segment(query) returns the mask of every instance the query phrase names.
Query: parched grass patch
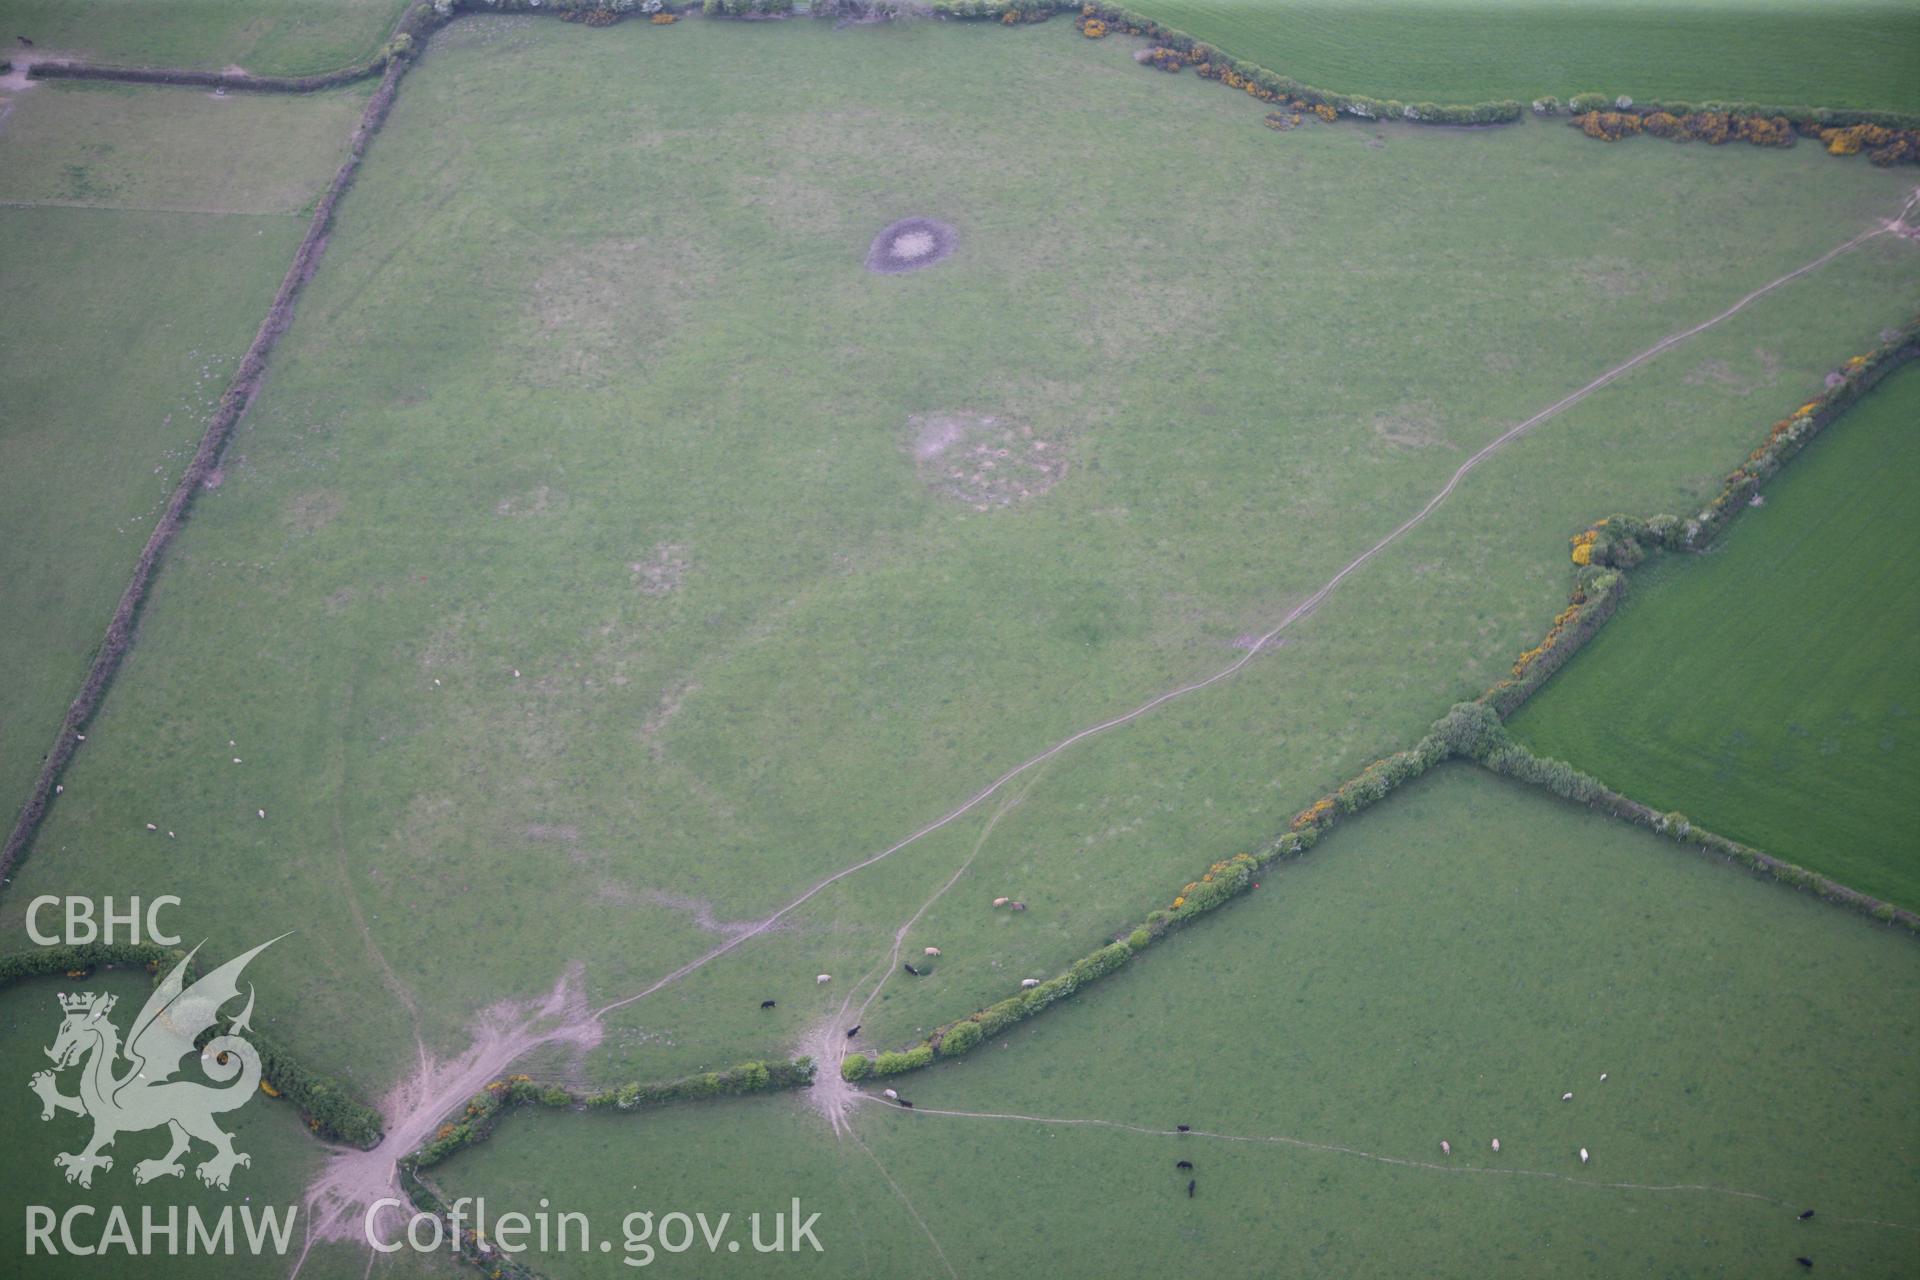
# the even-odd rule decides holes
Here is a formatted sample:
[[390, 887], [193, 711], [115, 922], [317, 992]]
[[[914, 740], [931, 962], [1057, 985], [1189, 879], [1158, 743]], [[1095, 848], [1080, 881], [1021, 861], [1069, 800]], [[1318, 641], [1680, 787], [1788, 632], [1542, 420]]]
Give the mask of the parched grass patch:
[[[197, 508], [143, 620], [141, 639], [0, 916], [42, 889], [180, 893], [220, 953], [266, 920], [298, 925], [314, 966], [276, 992], [334, 1028], [292, 1047], [370, 1097], [414, 1058], [412, 1019], [390, 988], [413, 992], [430, 1050], [464, 1049], [469, 1017], [499, 1000], [543, 994], [577, 960], [593, 1005], [630, 995], [718, 945], [709, 923], [760, 920], [825, 877], [899, 841], [1048, 745], [1214, 670], [1430, 497], [1470, 452], [1625, 358], [1809, 260], [1898, 207], [1907, 178], [1817, 154], [1594, 147], [1565, 128], [1459, 131], [1339, 125], [1274, 134], [1246, 95], [1136, 67], [1122, 42], [1081, 40], [1065, 22], [1008, 30], [939, 22], [833, 30], [828, 23], [533, 24], [426, 51], [368, 159], [219, 487]], [[1234, 679], [1063, 755], [966, 818], [820, 894], [770, 932], [612, 1017], [588, 1077], [659, 1079], [786, 1050], [970, 856], [972, 868], [907, 939], [945, 951], [933, 975], [889, 984], [862, 1033], [888, 1047], [1083, 955], [1193, 870], [1236, 851], [1493, 679], [1565, 594], [1565, 538], [1601, 512], [1709, 491], [1759, 432], [1750, 400], [1682, 376], [1704, 358], [1742, 369], [1770, 351], [1783, 386], [1807, 385], [1911, 306], [1920, 260], [1883, 237], [1618, 383], [1487, 464], [1437, 514]], [[1072, 466], [1043, 498], [984, 515], [931, 489], [903, 440], [917, 415], [1000, 417], [1072, 446]], [[648, 245], [614, 291], [611, 320], [565, 309], [539, 328], [542, 275], [629, 242]], [[861, 266], [876, 229], [916, 209], [951, 220], [966, 247], [931, 271], [879, 277]], [[552, 339], [591, 337], [592, 376], [557, 376]], [[338, 514], [308, 530], [288, 516], [316, 492], [340, 495]], [[1603, 285], [1577, 264], [1597, 257], [1630, 268]], [[631, 300], [690, 297], [657, 321]], [[180, 831], [178, 851], [146, 839], [149, 820]]]
[[1912, 665], [1913, 626], [1920, 617], [1920, 542], [1912, 526], [1913, 491], [1920, 482], [1920, 370], [1908, 368], [1881, 385], [1766, 486], [1764, 507], [1744, 512], [1722, 544], [1706, 557], [1668, 557], [1635, 573], [1626, 605], [1585, 650], [1513, 717], [1512, 731], [1539, 753], [1563, 758], [1634, 798], [1900, 905], [1920, 905], [1920, 854], [1912, 837], [1920, 823], [1920, 684]]

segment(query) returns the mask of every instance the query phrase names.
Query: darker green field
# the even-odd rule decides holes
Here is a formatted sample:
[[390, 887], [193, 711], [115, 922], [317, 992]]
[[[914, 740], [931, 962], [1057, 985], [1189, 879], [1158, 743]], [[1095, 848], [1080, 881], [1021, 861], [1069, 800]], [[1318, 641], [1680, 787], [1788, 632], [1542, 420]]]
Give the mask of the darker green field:
[[1920, 681], [1912, 661], [1913, 636], [1920, 625], [1920, 541], [1913, 522], [1913, 491], [1920, 478], [1920, 370], [1908, 368], [1874, 391], [1769, 485], [1765, 507], [1744, 513], [1722, 544], [1704, 558], [1668, 558], [1637, 572], [1622, 612], [1510, 722], [1514, 734], [1540, 753], [1563, 758], [1645, 804], [1682, 812], [1706, 827], [1904, 906], [1920, 905], [1920, 787]]
[[1661, 5], [1632, 1], [1597, 4], [1562, 0], [1474, 3], [1457, 0], [1406, 0], [1378, 5], [1335, 0], [1136, 0], [1140, 12], [1254, 62], [1326, 90], [1410, 101], [1468, 102], [1597, 91], [1638, 97], [1920, 110], [1920, 10], [1909, 4], [1872, 0], [1817, 6], [1774, 0], [1693, 0]]
[[[1912, 1166], [1920, 1125], [1910, 1065], [1920, 1046], [1920, 968], [1912, 940], [1688, 853], [1660, 838], [1463, 765], [1449, 766], [1333, 833], [1302, 862], [1270, 868], [1250, 897], [1148, 952], [1128, 970], [951, 1064], [894, 1081], [916, 1110], [858, 1106], [851, 1135], [837, 1138], [794, 1097], [702, 1106], [645, 1116], [525, 1114], [435, 1172], [444, 1187], [527, 1210], [543, 1195], [611, 1230], [633, 1209], [750, 1213], [796, 1195], [821, 1214], [822, 1258], [792, 1260], [800, 1275], [948, 1275], [1023, 1276], [1207, 1275], [1744, 1277], [1793, 1274], [1803, 1252], [1837, 1274], [1898, 1275], [1912, 1257]], [[768, 1260], [690, 1253], [674, 1262], [691, 1274], [766, 1275]], [[545, 1254], [535, 1264], [559, 1280], [611, 1273], [601, 1259]], [[1783, 983], [1777, 955], [1794, 956], [1794, 980]]]

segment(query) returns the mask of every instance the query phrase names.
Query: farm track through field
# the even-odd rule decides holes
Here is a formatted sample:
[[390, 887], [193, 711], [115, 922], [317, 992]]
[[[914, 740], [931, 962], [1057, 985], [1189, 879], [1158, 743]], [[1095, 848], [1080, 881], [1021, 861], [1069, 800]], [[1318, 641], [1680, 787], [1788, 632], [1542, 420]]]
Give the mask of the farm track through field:
[[[456, 1060], [426, 1067], [396, 1090], [394, 1098], [420, 1099], [398, 1115], [390, 1114], [388, 1136], [374, 1151], [342, 1153], [333, 1159], [308, 1191], [314, 1233], [321, 1239], [350, 1238], [353, 1214], [390, 1191], [397, 1162], [412, 1152], [447, 1111], [535, 1048], [556, 1042], [580, 1044], [596, 1039], [604, 1016], [656, 994], [763, 933], [832, 885], [884, 860], [965, 816], [1018, 778], [1087, 739], [1130, 722], [1171, 701], [1230, 679], [1293, 623], [1312, 614], [1341, 583], [1426, 520], [1474, 470], [1505, 447], [1646, 362], [1729, 319], [1763, 297], [1881, 235], [1911, 236], [1904, 220], [1920, 203], [1920, 189], [1915, 189], [1897, 215], [1750, 292], [1711, 318], [1665, 337], [1494, 438], [1462, 463], [1425, 505], [1344, 566], [1252, 644], [1242, 656], [1210, 676], [1175, 687], [1125, 713], [1076, 732], [1011, 769], [955, 809], [890, 846], [819, 879], [769, 916], [632, 994], [576, 1017], [557, 1017], [554, 999], [503, 1024], [500, 1008], [484, 1021], [474, 1045]], [[833, 1032], [854, 998], [851, 993], [838, 1014], [809, 1038], [830, 1091], [869, 1097], [841, 1084], [831, 1062]], [[1330, 1146], [1324, 1149], [1418, 1167], [1419, 1162]], [[853, 1097], [842, 1097], [827, 1113], [838, 1128]], [[1309, 1143], [1302, 1140], [1238, 1138], [1212, 1134], [1223, 1140]], [[1621, 1186], [1647, 1190], [1722, 1190], [1715, 1188]], [[1567, 1176], [1541, 1172], [1532, 1176], [1562, 1178]]]
[[1609, 369], [1585, 385], [1500, 434], [1469, 457], [1419, 510], [1332, 575], [1330, 579], [1261, 635], [1234, 661], [1208, 677], [1175, 687], [1122, 714], [1076, 732], [1012, 768], [957, 807], [894, 844], [821, 879], [758, 924], [668, 974], [642, 990], [604, 1006], [593, 1014], [597, 1018], [654, 994], [769, 929], [830, 886], [905, 849], [967, 815], [1015, 779], [1083, 741], [1129, 723], [1170, 702], [1222, 682], [1237, 674], [1288, 627], [1316, 611], [1342, 582], [1425, 521], [1475, 469], [1506, 446], [1646, 362], [1734, 316], [1759, 299], [1882, 234], [1907, 234], [1904, 219], [1920, 202], [1920, 189], [1916, 189], [1898, 215], [1749, 293], [1710, 319], [1665, 337], [1638, 354]]
[[[764, 919], [634, 993], [588, 1012], [574, 999], [565, 999], [569, 978], [534, 1008], [492, 1010], [466, 1054], [445, 1063], [426, 1063], [390, 1097], [388, 1138], [370, 1152], [340, 1152], [308, 1191], [308, 1203], [320, 1207], [312, 1229], [317, 1237], [351, 1236], [350, 1213], [390, 1189], [395, 1163], [420, 1145], [435, 1123], [475, 1090], [536, 1047], [558, 1042], [582, 1045], [595, 1039], [606, 1015], [651, 996], [767, 931], [834, 884], [891, 857], [964, 817], [1014, 781], [1086, 740], [1130, 723], [1170, 702], [1229, 680], [1288, 628], [1316, 611], [1345, 580], [1426, 521], [1471, 473], [1505, 447], [1660, 354], [1722, 323], [1778, 289], [1885, 233], [1912, 239], [1904, 220], [1920, 201], [1918, 189], [1895, 216], [1750, 292], [1717, 315], [1662, 339], [1492, 439], [1461, 464], [1424, 505], [1341, 568], [1226, 666], [1203, 678], [1176, 686], [1121, 714], [1079, 730], [1011, 768], [955, 808], [891, 845], [819, 879]], [[79, 732], [96, 713], [136, 629], [138, 611], [159, 569], [162, 554], [189, 512], [195, 493], [264, 379], [268, 356], [289, 323], [300, 293], [324, 254], [331, 217], [391, 105], [407, 63], [395, 59], [362, 116], [346, 160], [314, 210], [309, 229], [258, 332], [142, 554], [93, 664], [0, 855], [0, 875], [12, 869], [43, 818], [56, 782], [77, 749]], [[1643, 1190], [1708, 1190], [1766, 1200], [1757, 1194], [1696, 1187], [1660, 1188], [1608, 1183]], [[1420, 1162], [1326, 1147], [1367, 1158], [1420, 1166]], [[1034, 1117], [989, 1117], [1049, 1123], [1108, 1124], [1100, 1121], [1056, 1122]], [[1217, 1135], [1221, 1140], [1312, 1143]], [[1579, 1181], [1555, 1173], [1529, 1175]]]
[[[1218, 1141], [1249, 1144], [1271, 1144], [1360, 1159], [1392, 1166], [1453, 1175], [1475, 1175], [1556, 1181], [1593, 1189], [1665, 1194], [1709, 1194], [1758, 1202], [1784, 1209], [1794, 1209], [1799, 1203], [1760, 1193], [1708, 1184], [1663, 1184], [1595, 1180], [1552, 1171], [1427, 1160], [1382, 1154], [1353, 1147], [1288, 1136], [1226, 1134], [1198, 1129], [1182, 1130], [1159, 1128], [1106, 1119], [1046, 1117], [1012, 1113], [993, 1113], [918, 1107], [909, 1110], [893, 1107], [888, 1109], [913, 1117], [937, 1117], [1036, 1124], [1044, 1126], [1099, 1128], [1182, 1141]], [[1822, 1220], [1920, 1234], [1920, 1225], [1822, 1213]], [[861, 1101], [884, 1106], [880, 1099], [862, 1093]]]

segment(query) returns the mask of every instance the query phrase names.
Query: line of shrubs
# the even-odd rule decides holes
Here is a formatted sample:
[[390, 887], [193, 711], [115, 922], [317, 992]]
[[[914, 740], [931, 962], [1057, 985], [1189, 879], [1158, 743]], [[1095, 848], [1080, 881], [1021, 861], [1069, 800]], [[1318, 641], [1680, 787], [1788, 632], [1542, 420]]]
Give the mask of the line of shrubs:
[[1493, 683], [1480, 699], [1508, 718], [1612, 616], [1627, 586], [1627, 573], [1657, 551], [1702, 551], [1712, 544], [1783, 464], [1802, 450], [1830, 423], [1889, 374], [1920, 354], [1920, 319], [1915, 319], [1873, 350], [1850, 358], [1831, 375], [1824, 391], [1775, 423], [1742, 463], [1725, 477], [1720, 492], [1693, 517], [1660, 515], [1644, 519], [1623, 514], [1606, 517], [1570, 539], [1576, 578], [1569, 606], [1556, 616], [1543, 641], [1519, 655], [1509, 676]]
[[335, 88], [379, 75], [394, 61], [413, 56], [446, 14], [437, 11], [431, 0], [415, 0], [402, 15], [388, 41], [370, 58], [327, 72], [303, 76], [258, 76], [249, 74], [160, 67], [131, 67], [73, 62], [30, 63], [29, 78], [88, 80], [214, 88], [241, 91], [280, 93], [306, 93]]
[[[445, 1234], [452, 1240], [461, 1260], [479, 1269], [491, 1280], [544, 1280], [540, 1273], [490, 1244], [475, 1232], [464, 1229], [455, 1234], [448, 1230]], [[397, 1175], [402, 1190], [415, 1210], [440, 1219], [444, 1226], [451, 1218], [451, 1209], [438, 1189], [421, 1174], [412, 1158], [404, 1158], [397, 1162]]]
[[1476, 758], [1504, 733], [1496, 714], [1479, 703], [1462, 703], [1433, 724], [1431, 731], [1413, 748], [1376, 760], [1347, 782], [1295, 816], [1286, 830], [1257, 849], [1214, 862], [1199, 878], [1184, 885], [1167, 906], [1150, 912], [1120, 939], [1081, 958], [1060, 975], [936, 1029], [924, 1041], [908, 1049], [875, 1055], [849, 1054], [841, 1061], [841, 1076], [848, 1081], [895, 1075], [969, 1052], [984, 1041], [1125, 966], [1131, 958], [1175, 930], [1185, 927], [1254, 888], [1256, 874], [1273, 863], [1303, 855], [1337, 822], [1382, 801], [1395, 790], [1456, 755]]
[[1709, 855], [1715, 855], [1787, 885], [1813, 893], [1826, 900], [1876, 920], [1920, 934], [1920, 915], [1860, 892], [1815, 872], [1695, 826], [1679, 812], [1662, 813], [1608, 788], [1597, 779], [1560, 760], [1538, 756], [1508, 736], [1496, 718], [1491, 722], [1498, 731], [1497, 743], [1479, 761], [1497, 774], [1545, 789], [1562, 798], [1600, 809], [1616, 818], [1632, 822]]
[[1468, 104], [1407, 103], [1332, 92], [1314, 87], [1253, 63], [1234, 59], [1216, 47], [1123, 6], [1105, 3], [1085, 4], [1077, 0], [932, 0], [932, 13], [949, 19], [997, 21], [1007, 24], [1042, 21], [1058, 13], [1072, 13], [1101, 23], [1105, 30], [1145, 38], [1184, 57], [1190, 65], [1210, 67], [1208, 78], [1219, 79], [1264, 101], [1298, 99], [1310, 106], [1325, 104], [1337, 113], [1370, 120], [1405, 120], [1431, 124], [1475, 125], [1507, 123], [1520, 119], [1526, 109], [1520, 102], [1507, 100]]
[[595, 1093], [577, 1093], [559, 1085], [541, 1085], [522, 1073], [492, 1081], [469, 1100], [460, 1116], [441, 1125], [432, 1138], [408, 1158], [414, 1168], [430, 1168], [457, 1151], [487, 1139], [501, 1114], [520, 1106], [535, 1105], [552, 1108], [633, 1111], [673, 1103], [800, 1088], [811, 1083], [816, 1068], [812, 1058], [803, 1057], [792, 1061], [742, 1063], [726, 1071], [700, 1073], [665, 1082], [649, 1083], [631, 1082]]
[[[304, 236], [262, 322], [209, 419], [196, 448], [147, 539], [74, 699], [70, 702], [50, 751], [45, 755], [28, 796], [0, 848], [0, 876], [6, 876], [18, 865], [51, 805], [60, 778], [77, 749], [84, 729], [97, 712], [135, 634], [140, 610], [156, 576], [162, 556], [183, 525], [208, 475], [213, 471], [233, 429], [259, 390], [274, 346], [291, 321], [296, 300], [324, 254], [334, 209], [353, 181], [366, 150], [388, 114], [409, 60], [395, 57], [387, 62], [381, 83], [371, 95], [350, 140], [348, 154], [316, 204]], [[418, 5], [408, 11], [409, 18], [419, 11]]]
[[[894, 1075], [966, 1053], [995, 1034], [1125, 965], [1131, 956], [1252, 888], [1254, 874], [1277, 860], [1301, 856], [1343, 817], [1355, 815], [1450, 758], [1470, 759], [1503, 774], [1651, 825], [1650, 810], [1620, 796], [1564, 762], [1535, 757], [1507, 735], [1503, 722], [1613, 615], [1627, 586], [1627, 572], [1655, 548], [1704, 549], [1744, 505], [1754, 487], [1878, 381], [1920, 353], [1920, 318], [1879, 347], [1849, 360], [1824, 392], [1779, 424], [1728, 479], [1723, 490], [1696, 518], [1612, 516], [1573, 539], [1577, 581], [1569, 602], [1540, 643], [1522, 654], [1511, 672], [1474, 701], [1454, 705], [1413, 748], [1383, 757], [1294, 816], [1285, 832], [1256, 851], [1219, 861], [1115, 943], [1089, 955], [1057, 977], [939, 1028], [917, 1046], [872, 1056], [851, 1053], [841, 1062], [841, 1075], [850, 1081]], [[1695, 828], [1691, 840], [1740, 863], [1884, 920], [1908, 923], [1913, 915], [1791, 864]]]
[[[356, 1100], [336, 1079], [308, 1069], [260, 1027], [251, 1027], [244, 1034], [260, 1056], [263, 1082], [299, 1107], [311, 1130], [327, 1138], [367, 1150], [377, 1145], [384, 1133], [380, 1113]], [[153, 944], [90, 944], [42, 947], [0, 956], [0, 987], [30, 977], [53, 975], [83, 975], [102, 968], [145, 969], [156, 984], [186, 958], [186, 952]], [[229, 1027], [224, 1023], [199, 1037], [202, 1044]], [[184, 979], [190, 983], [199, 976], [197, 964], [188, 969]]]
[[[1873, 164], [1884, 167], [1902, 163], [1920, 163], [1920, 116], [1901, 113], [1839, 110], [1798, 106], [1760, 106], [1747, 104], [1635, 103], [1629, 98], [1608, 99], [1599, 94], [1581, 94], [1570, 101], [1570, 123], [1592, 139], [1614, 142], [1643, 133], [1679, 142], [1701, 141], [1713, 146], [1735, 141], [1770, 147], [1791, 147], [1799, 137], [1816, 138], [1831, 155], [1846, 156], [1865, 151]], [[1558, 111], [1557, 99], [1543, 99], [1534, 103], [1535, 112], [1548, 116]]]

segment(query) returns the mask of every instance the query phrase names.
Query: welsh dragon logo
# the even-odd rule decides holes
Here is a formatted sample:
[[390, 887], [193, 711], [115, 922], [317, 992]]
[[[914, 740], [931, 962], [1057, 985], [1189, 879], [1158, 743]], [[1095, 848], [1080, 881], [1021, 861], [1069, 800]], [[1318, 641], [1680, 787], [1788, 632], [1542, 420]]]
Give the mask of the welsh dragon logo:
[[[252, 1097], [262, 1075], [258, 1052], [242, 1035], [249, 1030], [255, 1000], [249, 983], [246, 1005], [225, 1034], [210, 1039], [197, 1053], [201, 1070], [214, 1081], [235, 1081], [220, 1088], [173, 1077], [201, 1034], [214, 1027], [221, 1007], [239, 995], [238, 979], [245, 966], [278, 937], [227, 962], [188, 987], [183, 980], [198, 946], [159, 983], [134, 1021], [124, 1046], [110, 1018], [117, 997], [95, 993], [62, 993], [59, 998], [65, 1017], [53, 1045], [45, 1051], [55, 1067], [35, 1073], [29, 1085], [43, 1102], [42, 1121], [62, 1111], [93, 1118], [93, 1139], [80, 1151], [55, 1156], [68, 1181], [90, 1188], [95, 1169], [111, 1170], [114, 1160], [103, 1152], [121, 1134], [166, 1126], [172, 1143], [164, 1157], [140, 1160], [133, 1168], [136, 1185], [185, 1173], [180, 1159], [196, 1139], [211, 1145], [215, 1153], [195, 1170], [206, 1186], [226, 1190], [235, 1166], [250, 1165], [250, 1156], [234, 1149], [231, 1136], [215, 1124], [214, 1116], [239, 1108]], [[55, 1074], [80, 1065], [79, 1092], [72, 1097], [58, 1092]]]

